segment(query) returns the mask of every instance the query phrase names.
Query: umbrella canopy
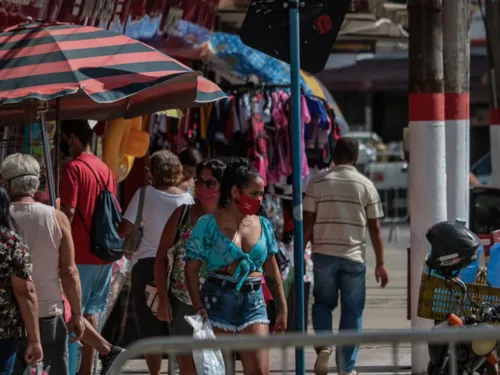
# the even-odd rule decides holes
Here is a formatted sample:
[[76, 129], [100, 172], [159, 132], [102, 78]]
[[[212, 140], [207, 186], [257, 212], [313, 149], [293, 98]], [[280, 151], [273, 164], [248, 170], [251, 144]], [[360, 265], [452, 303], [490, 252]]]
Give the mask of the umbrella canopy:
[[[31, 24], [23, 24], [0, 33], [0, 105], [4, 106], [0, 122], [25, 122], [26, 118], [17, 104], [27, 99], [38, 99], [51, 102], [60, 97], [60, 115], [62, 119], [77, 119], [82, 118], [102, 121], [117, 118], [129, 118], [166, 109], [191, 107], [225, 98], [224, 92], [216, 85], [181, 63], [145, 44], [120, 34], [97, 28], [69, 24], [36, 22]], [[54, 117], [54, 107], [49, 105], [48, 120]]]

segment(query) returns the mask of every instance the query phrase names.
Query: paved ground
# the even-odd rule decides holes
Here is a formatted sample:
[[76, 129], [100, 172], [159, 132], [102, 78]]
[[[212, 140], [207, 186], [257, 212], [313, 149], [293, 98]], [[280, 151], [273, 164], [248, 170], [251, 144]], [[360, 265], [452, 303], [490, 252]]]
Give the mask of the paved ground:
[[[407, 288], [407, 249], [409, 242], [409, 227], [399, 227], [399, 242], [388, 243], [389, 229], [384, 229], [384, 239], [386, 243], [386, 250], [385, 261], [389, 272], [390, 282], [387, 288], [381, 290], [376, 284], [374, 274], [374, 256], [370, 246], [367, 252], [368, 271], [367, 278], [367, 301], [364, 325], [365, 330], [376, 330], [405, 329], [410, 328], [410, 323], [406, 318]], [[392, 350], [391, 345], [369, 345], [361, 347], [358, 359], [358, 372], [364, 374], [378, 374], [393, 373], [395, 369], [392, 358]], [[409, 373], [410, 359], [410, 344], [404, 344], [398, 347], [398, 360], [401, 367], [400, 373]], [[128, 363], [122, 374], [147, 374], [147, 369], [143, 360], [135, 360]], [[281, 351], [277, 350], [271, 352], [271, 373], [281, 373], [282, 367]], [[306, 373], [313, 373], [314, 362], [316, 357], [312, 348], [306, 348]], [[293, 359], [293, 351], [288, 354], [288, 370], [294, 374]], [[335, 373], [333, 357], [331, 361], [331, 373]], [[338, 313], [336, 313], [334, 326], [338, 325]], [[167, 361], [164, 361], [164, 372], [167, 373]], [[241, 374], [241, 366], [237, 365], [236, 372]], [[312, 329], [309, 321], [310, 333]]]

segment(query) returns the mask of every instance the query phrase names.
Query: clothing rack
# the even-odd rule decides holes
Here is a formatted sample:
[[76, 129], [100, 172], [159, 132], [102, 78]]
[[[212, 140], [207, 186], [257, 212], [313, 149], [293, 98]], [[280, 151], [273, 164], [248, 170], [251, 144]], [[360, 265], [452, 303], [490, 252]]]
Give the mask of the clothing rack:
[[[224, 91], [229, 92], [251, 92], [263, 90], [271, 90], [284, 89], [291, 90], [291, 84], [275, 84], [257, 83], [249, 82], [242, 84], [230, 84], [226, 85], [222, 84], [219, 85]], [[301, 93], [304, 94], [304, 89], [301, 85]]]

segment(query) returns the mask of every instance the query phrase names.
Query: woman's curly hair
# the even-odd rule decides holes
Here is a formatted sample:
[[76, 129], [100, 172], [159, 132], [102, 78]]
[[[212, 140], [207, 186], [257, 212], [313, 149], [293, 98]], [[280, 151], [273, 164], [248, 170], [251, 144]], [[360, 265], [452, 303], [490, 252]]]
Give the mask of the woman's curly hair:
[[155, 185], [159, 185], [168, 187], [175, 186], [181, 181], [182, 175], [182, 166], [178, 157], [173, 152], [166, 150], [161, 150], [152, 154], [150, 158], [150, 167], [153, 183]]
[[228, 206], [231, 201], [231, 190], [234, 185], [239, 189], [242, 190], [250, 184], [250, 182], [257, 178], [262, 178], [258, 170], [254, 168], [248, 160], [244, 158], [234, 158], [227, 165], [221, 180], [220, 183], [220, 192], [219, 207], [224, 208]]

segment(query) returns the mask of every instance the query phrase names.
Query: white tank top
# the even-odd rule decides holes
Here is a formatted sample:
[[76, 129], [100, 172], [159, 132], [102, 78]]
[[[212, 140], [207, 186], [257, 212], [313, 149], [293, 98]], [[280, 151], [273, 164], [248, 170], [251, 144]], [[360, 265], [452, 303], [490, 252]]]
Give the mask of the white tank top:
[[31, 203], [17, 202], [12, 204], [11, 209], [12, 216], [19, 228], [21, 237], [24, 239], [28, 246], [33, 267], [33, 279], [35, 286], [38, 299], [38, 314], [40, 318], [56, 316], [63, 314], [62, 290], [60, 281], [59, 252], [62, 236], [61, 231], [57, 222], [55, 210], [53, 207], [40, 203]]

